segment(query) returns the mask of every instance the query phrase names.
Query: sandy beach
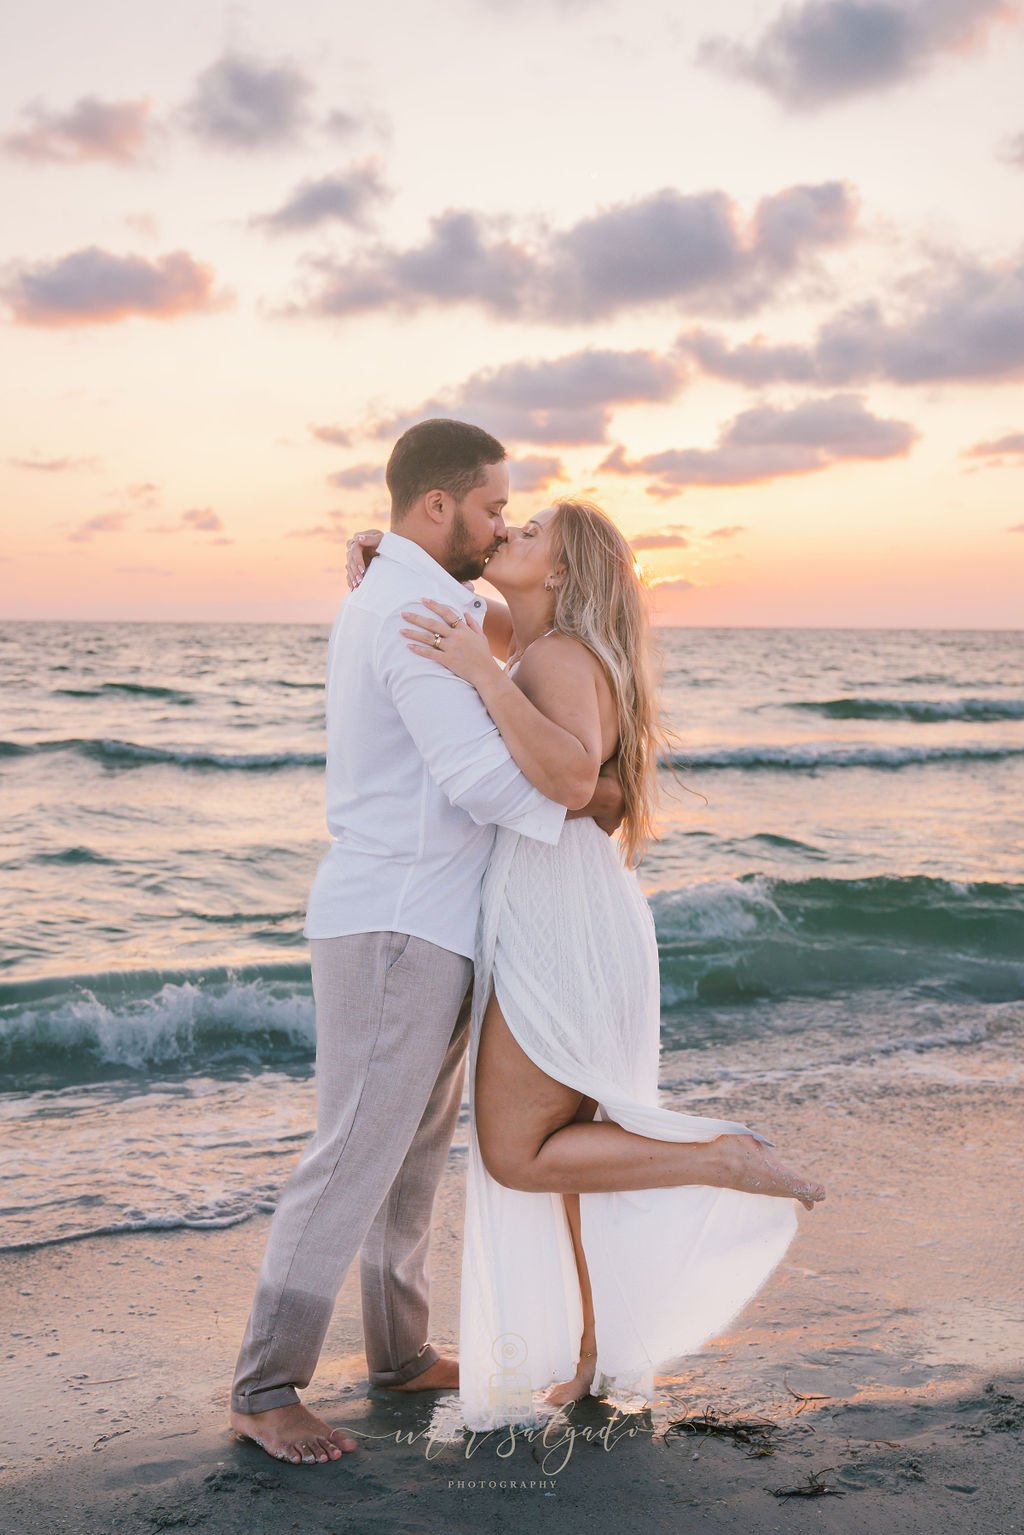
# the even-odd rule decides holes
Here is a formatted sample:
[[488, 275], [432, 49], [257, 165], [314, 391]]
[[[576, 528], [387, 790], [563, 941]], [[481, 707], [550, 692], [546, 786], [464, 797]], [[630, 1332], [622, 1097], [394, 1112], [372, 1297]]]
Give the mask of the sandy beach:
[[[4, 1255], [0, 1273], [13, 1313], [3, 1370], [3, 1527], [33, 1535], [179, 1528], [418, 1531], [519, 1529], [527, 1517], [543, 1528], [723, 1532], [817, 1529], [931, 1533], [952, 1522], [964, 1531], [1005, 1532], [1019, 1527], [1024, 1499], [1024, 1320], [1016, 1098], [1019, 1069], [991, 1054], [965, 1071], [963, 1056], [938, 1048], [908, 1067], [899, 1087], [871, 1060], [848, 1068], [839, 1094], [835, 1075], [807, 1072], [734, 1090], [730, 1100], [748, 1123], [772, 1125], [780, 1152], [807, 1148], [806, 1161], [829, 1185], [829, 1199], [805, 1216], [791, 1252], [735, 1326], [664, 1382], [663, 1398], [646, 1413], [629, 1416], [593, 1398], [540, 1433], [453, 1434], [451, 1403], [439, 1392], [397, 1399], [365, 1386], [356, 1275], [349, 1274], [308, 1401], [361, 1438], [359, 1452], [327, 1467], [288, 1467], [233, 1439], [226, 1427], [227, 1386], [262, 1248], [266, 1216], [227, 1230], [105, 1237]], [[438, 1197], [432, 1262], [435, 1342], [456, 1347], [463, 1155], [454, 1150]], [[835, 1490], [810, 1497], [775, 1494], [815, 1482]], [[715, 1100], [690, 1087], [684, 1101], [707, 1113]]]

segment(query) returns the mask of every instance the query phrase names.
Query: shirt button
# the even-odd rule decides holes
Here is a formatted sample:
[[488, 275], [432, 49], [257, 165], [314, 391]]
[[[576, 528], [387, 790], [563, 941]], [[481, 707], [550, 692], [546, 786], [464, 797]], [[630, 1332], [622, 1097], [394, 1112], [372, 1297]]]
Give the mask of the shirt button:
[[479, 609], [483, 605], [481, 599], [475, 599], [473, 603], [473, 607]]

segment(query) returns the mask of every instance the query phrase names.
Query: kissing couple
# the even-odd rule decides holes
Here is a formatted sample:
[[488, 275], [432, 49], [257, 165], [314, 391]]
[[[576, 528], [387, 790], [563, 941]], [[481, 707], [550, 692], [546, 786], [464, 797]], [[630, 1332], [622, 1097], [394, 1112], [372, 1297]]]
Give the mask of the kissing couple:
[[[560, 500], [519, 527], [506, 525], [508, 466], [504, 446], [477, 426], [442, 418], [417, 423], [396, 442], [387, 466], [391, 529], [350, 540], [350, 585], [330, 636], [326, 680], [328, 849], [314, 878], [307, 915], [316, 1021], [317, 1128], [277, 1203], [232, 1386], [233, 1429], [290, 1463], [327, 1463], [357, 1449], [355, 1440], [302, 1405], [344, 1277], [358, 1253], [369, 1383], [389, 1391], [458, 1390], [462, 1421], [474, 1431], [527, 1423], [588, 1393], [645, 1402], [654, 1396], [654, 1374], [724, 1330], [779, 1263], [796, 1232], [798, 1204], [812, 1210], [825, 1188], [780, 1163], [766, 1137], [738, 1122], [679, 1113], [658, 1105], [659, 965], [654, 922], [634, 868], [654, 830], [657, 752], [664, 738], [649, 666], [646, 596], [627, 541], [605, 513], [584, 501]], [[468, 1077], [470, 1112], [458, 1362], [429, 1342], [427, 1259], [432, 1209]], [[505, 602], [486, 600], [469, 584], [484, 574]]]

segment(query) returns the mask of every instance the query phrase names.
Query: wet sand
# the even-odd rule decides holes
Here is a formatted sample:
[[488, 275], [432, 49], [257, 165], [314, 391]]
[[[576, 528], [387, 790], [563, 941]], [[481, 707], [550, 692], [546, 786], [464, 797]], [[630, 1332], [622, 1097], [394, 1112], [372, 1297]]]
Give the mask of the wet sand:
[[[829, 1199], [801, 1221], [789, 1255], [731, 1330], [688, 1361], [649, 1412], [629, 1417], [592, 1398], [544, 1432], [449, 1437], [445, 1395], [369, 1393], [363, 1373], [357, 1275], [347, 1278], [308, 1402], [360, 1437], [360, 1451], [329, 1466], [288, 1467], [229, 1436], [226, 1412], [229, 1379], [263, 1245], [265, 1217], [224, 1231], [142, 1233], [2, 1255], [0, 1277], [10, 1322], [0, 1381], [3, 1528], [32, 1535], [203, 1527], [211, 1531], [517, 1531], [525, 1524], [571, 1532], [631, 1529], [735, 1535], [814, 1527], [841, 1532], [1010, 1532], [1024, 1519], [1024, 1266], [1018, 1066], [990, 1055], [970, 1066], [953, 1049], [908, 1062], [900, 1077], [870, 1062], [836, 1074], [810, 1072], [730, 1090], [731, 1112], [771, 1134], [781, 1155], [827, 1182]], [[463, 1156], [454, 1151], [438, 1198], [432, 1259], [435, 1343], [455, 1350]], [[704, 1415], [719, 1425], [762, 1418], [770, 1424], [737, 1437], [669, 1425]], [[721, 1112], [721, 1100], [690, 1089], [675, 1102], [697, 1112]], [[837, 1491], [812, 1497], [776, 1498], [775, 1490], [809, 1486], [809, 1478]]]

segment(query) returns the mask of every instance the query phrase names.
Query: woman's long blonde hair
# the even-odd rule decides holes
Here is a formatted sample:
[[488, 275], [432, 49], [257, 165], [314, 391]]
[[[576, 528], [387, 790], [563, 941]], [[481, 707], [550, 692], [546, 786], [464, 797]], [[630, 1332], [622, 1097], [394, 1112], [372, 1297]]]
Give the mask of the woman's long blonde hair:
[[614, 696], [618, 723], [618, 771], [626, 805], [619, 837], [627, 865], [634, 866], [655, 834], [657, 753], [666, 736], [658, 710], [652, 673], [646, 592], [628, 542], [604, 512], [594, 504], [576, 499], [553, 502], [555, 515], [551, 520], [553, 565], [563, 564], [566, 574], [556, 594], [554, 628], [583, 642], [602, 664]]

